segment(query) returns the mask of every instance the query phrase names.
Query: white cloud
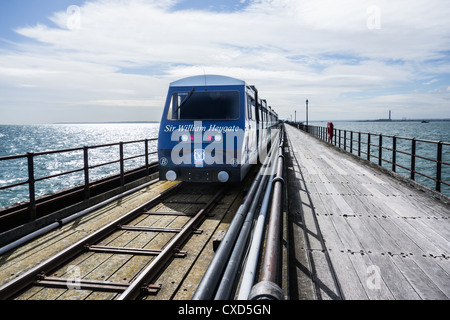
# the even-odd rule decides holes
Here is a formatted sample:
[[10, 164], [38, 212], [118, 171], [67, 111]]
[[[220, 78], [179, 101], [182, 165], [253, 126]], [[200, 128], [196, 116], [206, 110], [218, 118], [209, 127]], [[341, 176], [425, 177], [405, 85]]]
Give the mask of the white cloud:
[[[40, 99], [39, 107], [47, 100], [75, 105], [105, 106], [111, 104], [124, 107], [146, 105], [161, 108], [168, 83], [178, 78], [205, 72], [223, 74], [243, 79], [257, 86], [262, 94], [279, 112], [285, 118], [297, 104], [303, 107], [306, 98], [316, 105], [318, 114], [340, 120], [357, 106], [351, 101], [339, 102], [346, 94], [414, 85], [439, 78], [439, 74], [450, 74], [449, 62], [442, 60], [450, 50], [449, 31], [450, 6], [446, 0], [433, 0], [422, 2], [375, 0], [303, 0], [254, 0], [244, 10], [232, 12], [214, 12], [195, 9], [180, 11], [173, 10], [176, 1], [108, 1], [89, 1], [79, 8], [79, 27], [70, 29], [73, 12], [55, 12], [48, 25], [16, 28], [17, 33], [36, 41], [20, 44], [15, 53], [0, 53], [0, 84], [6, 89], [10, 87], [40, 90], [36, 97]], [[374, 11], [366, 10], [372, 6], [379, 8], [379, 29], [369, 29], [367, 25]], [[364, 102], [370, 104], [398, 102], [390, 93], [383, 96], [385, 100], [373, 99]], [[402, 93], [404, 103], [414, 105], [415, 94], [411, 88], [411, 93]], [[427, 99], [433, 101], [440, 113], [445, 99]], [[149, 120], [158, 120], [159, 114], [153, 112], [148, 114]], [[357, 112], [363, 119], [365, 109]], [[443, 116], [450, 117], [445, 108]]]

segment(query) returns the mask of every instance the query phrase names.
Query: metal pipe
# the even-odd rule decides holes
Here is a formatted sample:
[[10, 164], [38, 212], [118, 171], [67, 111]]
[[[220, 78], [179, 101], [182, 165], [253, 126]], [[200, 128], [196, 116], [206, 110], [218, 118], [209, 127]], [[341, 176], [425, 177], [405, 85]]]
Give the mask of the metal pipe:
[[[270, 201], [273, 183], [272, 183], [277, 167], [275, 163], [272, 166], [272, 170], [269, 179], [269, 183], [266, 189], [262, 204], [256, 223], [249, 250], [249, 254], [245, 265], [237, 298], [237, 300], [247, 300], [248, 298], [254, 282], [259, 255], [264, 234], [265, 225], [269, 202]], [[278, 150], [275, 156], [276, 158], [278, 155]]]
[[[267, 165], [261, 182], [258, 187], [257, 191], [248, 213], [242, 227], [230, 258], [227, 264], [227, 266], [215, 296], [215, 300], [226, 300], [230, 298], [231, 292], [235, 283], [235, 280], [238, 274], [238, 269], [241, 263], [244, 252], [247, 245], [256, 210], [259, 203], [259, 200], [266, 185], [269, 175], [269, 171], [271, 166]], [[272, 156], [275, 154], [273, 151], [276, 145], [274, 145], [269, 152], [268, 156], [273, 164]]]
[[267, 281], [278, 283], [278, 278], [279, 270], [278, 257], [280, 252], [281, 236], [281, 214], [283, 182], [282, 178], [283, 164], [283, 158], [279, 157], [277, 172], [277, 176], [273, 181], [273, 189], [274, 189], [267, 236], [267, 240], [261, 274], [261, 279]]
[[284, 161], [283, 150], [284, 138], [282, 137], [279, 147], [277, 174], [273, 181], [273, 195], [266, 242], [261, 270], [260, 282], [253, 288], [249, 298], [253, 300], [268, 299], [275, 300], [284, 299], [280, 286], [280, 262], [281, 253], [282, 219], [281, 215], [282, 211], [282, 199], [284, 182], [283, 175], [283, 167]]
[[191, 300], [211, 300], [214, 294], [232, 250], [250, 206], [253, 200], [254, 195], [256, 192], [266, 166], [270, 157], [266, 157], [263, 165], [260, 169], [247, 194], [235, 215], [225, 235], [201, 281]]

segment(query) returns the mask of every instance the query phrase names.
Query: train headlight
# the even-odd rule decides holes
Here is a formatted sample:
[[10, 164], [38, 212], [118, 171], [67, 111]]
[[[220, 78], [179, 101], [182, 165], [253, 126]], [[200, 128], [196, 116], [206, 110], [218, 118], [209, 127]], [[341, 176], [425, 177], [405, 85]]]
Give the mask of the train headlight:
[[219, 181], [224, 183], [228, 181], [229, 179], [229, 174], [225, 171], [220, 171], [217, 176]]
[[177, 175], [175, 171], [171, 170], [170, 170], [166, 172], [166, 179], [169, 181], [175, 181], [177, 177]]
[[220, 142], [222, 139], [222, 135], [220, 134], [218, 134], [214, 136], [214, 140], [218, 142]]
[[189, 138], [189, 136], [187, 135], [183, 135], [182, 134], [181, 139], [183, 142], [187, 142]]

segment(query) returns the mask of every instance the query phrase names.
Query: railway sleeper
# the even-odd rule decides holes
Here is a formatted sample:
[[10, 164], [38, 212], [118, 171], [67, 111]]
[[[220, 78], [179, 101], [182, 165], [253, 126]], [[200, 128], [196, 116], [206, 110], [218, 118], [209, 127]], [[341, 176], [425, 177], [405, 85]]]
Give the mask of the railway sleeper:
[[[192, 217], [196, 215], [197, 213], [198, 212], [185, 213], [187, 212], [169, 211], [146, 211], [142, 213], [144, 214], [153, 215], [162, 215], [167, 216], [165, 215], [180, 216], [187, 216]], [[213, 217], [216, 215], [214, 214], [209, 213], [205, 215], [208, 217]]]
[[[152, 227], [138, 226], [122, 225], [118, 227], [122, 230], [130, 231], [151, 232], [161, 232], [174, 233], [178, 233], [182, 231], [182, 228], [178, 228], [158, 227]], [[204, 231], [199, 229], [194, 229], [193, 232], [195, 234], [200, 234]]]
[[[121, 254], [144, 255], [152, 256], [154, 255], [158, 255], [163, 251], [159, 249], [145, 249], [139, 248], [117, 247], [107, 246], [89, 245], [85, 246], [85, 250], [94, 252], [105, 253]], [[181, 251], [176, 248], [173, 252], [173, 257], [177, 257], [181, 258], [186, 257], [187, 253], [186, 251]]]
[[[122, 292], [126, 290], [130, 285], [130, 283], [93, 280], [66, 278], [48, 277], [43, 274], [40, 274], [34, 284], [40, 286], [44, 287], [57, 288], [62, 288], [80, 290], [107, 291], [105, 292]], [[156, 295], [160, 290], [162, 285], [154, 284], [147, 284], [141, 287], [141, 294]]]

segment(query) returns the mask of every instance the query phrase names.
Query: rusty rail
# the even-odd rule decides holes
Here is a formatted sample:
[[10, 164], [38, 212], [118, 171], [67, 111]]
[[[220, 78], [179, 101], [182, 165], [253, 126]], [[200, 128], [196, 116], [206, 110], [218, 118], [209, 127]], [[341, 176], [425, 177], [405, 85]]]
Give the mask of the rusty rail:
[[206, 216], [217, 203], [224, 194], [227, 188], [227, 186], [221, 188], [203, 208], [184, 226], [182, 231], [177, 234], [177, 235], [152, 262], [125, 291], [118, 298], [118, 300], [132, 300], [137, 298], [141, 293], [141, 288], [143, 287], [155, 277], [178, 249], [196, 229]]

